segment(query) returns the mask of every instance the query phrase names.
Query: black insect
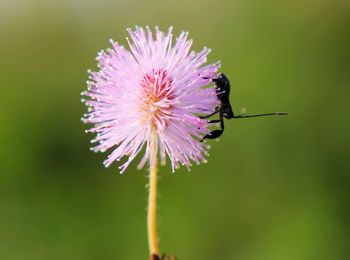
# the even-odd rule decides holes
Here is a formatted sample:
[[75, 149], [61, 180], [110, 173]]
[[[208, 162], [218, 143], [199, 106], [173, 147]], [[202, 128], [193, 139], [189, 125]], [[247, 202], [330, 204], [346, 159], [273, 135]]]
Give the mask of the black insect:
[[[220, 102], [220, 106], [216, 108], [214, 112], [208, 115], [204, 116], [200, 116], [200, 118], [208, 118], [218, 113], [219, 113], [219, 120], [209, 120], [208, 123], [215, 123], [220, 122], [221, 129], [217, 130], [214, 130], [208, 134], [204, 136], [200, 142], [202, 142], [206, 139], [215, 139], [221, 136], [224, 130], [224, 118], [228, 119], [235, 118], [246, 118], [263, 116], [278, 115], [288, 115], [288, 113], [280, 112], [268, 113], [264, 114], [248, 115], [235, 115], [232, 108], [230, 104], [229, 96], [230, 92], [230, 84], [228, 79], [222, 72], [218, 78], [213, 78], [212, 80], [215, 84], [216, 89], [217, 97]], [[203, 77], [205, 80], [209, 78]]]

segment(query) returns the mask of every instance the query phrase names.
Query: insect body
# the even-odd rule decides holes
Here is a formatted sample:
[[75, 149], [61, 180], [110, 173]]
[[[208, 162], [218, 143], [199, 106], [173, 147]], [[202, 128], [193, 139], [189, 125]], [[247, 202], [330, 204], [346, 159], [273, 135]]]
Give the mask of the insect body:
[[[216, 89], [217, 97], [220, 103], [220, 106], [216, 108], [214, 112], [208, 115], [199, 118], [208, 118], [216, 114], [219, 114], [219, 120], [209, 120], [209, 123], [215, 123], [220, 122], [220, 130], [214, 130], [208, 134], [204, 136], [200, 142], [202, 142], [206, 139], [215, 139], [221, 136], [224, 130], [224, 116], [226, 119], [237, 118], [244, 118], [264, 116], [275, 115], [286, 115], [289, 113], [280, 112], [268, 113], [264, 114], [248, 115], [235, 115], [231, 106], [229, 98], [230, 90], [230, 84], [228, 79], [222, 72], [218, 78], [213, 78], [212, 80], [215, 84]], [[203, 77], [205, 79], [209, 79], [204, 77]]]

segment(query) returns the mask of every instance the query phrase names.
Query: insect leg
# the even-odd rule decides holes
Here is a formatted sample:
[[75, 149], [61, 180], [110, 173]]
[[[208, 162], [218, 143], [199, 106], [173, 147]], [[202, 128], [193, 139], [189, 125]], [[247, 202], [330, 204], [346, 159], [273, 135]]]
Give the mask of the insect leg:
[[209, 123], [221, 122], [220, 123], [221, 130], [214, 130], [208, 134], [204, 136], [200, 142], [202, 142], [206, 139], [215, 139], [221, 136], [224, 130], [223, 114], [220, 110], [220, 119], [218, 120], [210, 120]]
[[208, 123], [215, 123], [223, 121], [220, 119], [216, 119], [218, 120], [208, 120]]
[[199, 116], [199, 118], [206, 119], [204, 118], [208, 118], [218, 113], [219, 113], [219, 109], [217, 108], [215, 109], [217, 110], [212, 113], [208, 115], [204, 116]]

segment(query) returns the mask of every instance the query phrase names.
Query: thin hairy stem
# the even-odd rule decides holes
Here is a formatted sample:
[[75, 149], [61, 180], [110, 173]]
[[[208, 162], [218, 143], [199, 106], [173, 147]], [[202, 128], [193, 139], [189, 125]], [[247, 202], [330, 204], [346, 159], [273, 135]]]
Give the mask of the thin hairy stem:
[[150, 162], [149, 188], [148, 203], [147, 221], [148, 237], [149, 249], [152, 260], [152, 255], [158, 256], [159, 254], [158, 240], [157, 236], [156, 221], [157, 199], [157, 169], [156, 146], [156, 142], [154, 139], [154, 148], [151, 155]]

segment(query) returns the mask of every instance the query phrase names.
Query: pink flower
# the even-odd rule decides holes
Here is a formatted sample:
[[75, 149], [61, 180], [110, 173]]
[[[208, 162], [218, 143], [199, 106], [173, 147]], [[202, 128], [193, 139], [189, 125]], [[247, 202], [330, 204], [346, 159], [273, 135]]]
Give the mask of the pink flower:
[[198, 114], [204, 115], [213, 112], [218, 104], [214, 86], [205, 87], [215, 75], [214, 74], [220, 66], [219, 62], [203, 66], [211, 49], [204, 48], [200, 53], [189, 52], [193, 41], [187, 39], [188, 33], [182, 32], [172, 47], [172, 26], [166, 35], [156, 27], [155, 40], [149, 28], [136, 27], [135, 31], [128, 30], [132, 41], [126, 38], [131, 52], [119, 44], [110, 40], [113, 48], [99, 53], [96, 59], [100, 70], [96, 72], [89, 72], [88, 90], [81, 94], [90, 98], [81, 100], [88, 106], [88, 113], [81, 119], [86, 123], [91, 123], [95, 126], [86, 132], [98, 133], [96, 137], [91, 142], [100, 144], [90, 149], [103, 152], [110, 148], [114, 149], [103, 164], [107, 167], [114, 161], [118, 161], [124, 156], [129, 156], [128, 160], [120, 167], [122, 173], [141, 150], [146, 145], [144, 157], [139, 164], [139, 169], [149, 160], [152, 167], [155, 163], [157, 150], [160, 154], [161, 162], [165, 163], [167, 153], [170, 159], [173, 171], [181, 164], [189, 168], [191, 164], [191, 160], [199, 164], [200, 160], [205, 162], [207, 145], [199, 142], [201, 135], [209, 133], [207, 120], [199, 118]]

